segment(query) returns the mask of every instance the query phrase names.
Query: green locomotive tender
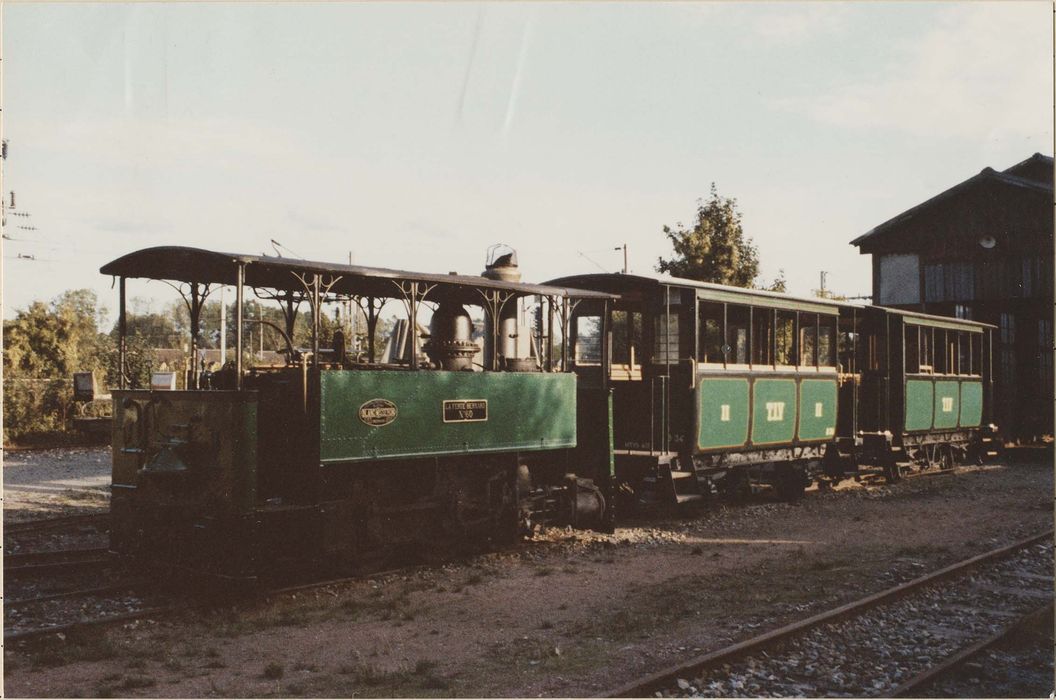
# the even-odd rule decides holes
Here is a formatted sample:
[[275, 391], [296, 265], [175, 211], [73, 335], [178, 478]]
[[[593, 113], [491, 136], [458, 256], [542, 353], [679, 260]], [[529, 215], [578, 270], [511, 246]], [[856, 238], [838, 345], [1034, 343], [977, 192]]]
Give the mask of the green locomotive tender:
[[[610, 402], [605, 385], [577, 377], [561, 340], [575, 303], [608, 304], [609, 294], [519, 283], [513, 251], [494, 260], [483, 276], [433, 275], [163, 246], [134, 252], [103, 266], [102, 272], [119, 278], [122, 376], [125, 368], [125, 287], [129, 277], [175, 282], [187, 302], [191, 320], [192, 356], [196, 356], [203, 302], [220, 284], [236, 287], [235, 358], [218, 372], [190, 371], [184, 391], [121, 388], [113, 392], [114, 409], [111, 543], [114, 550], [203, 572], [241, 578], [257, 577], [284, 563], [342, 568], [404, 543], [427, 544], [468, 537], [509, 539], [541, 522], [609, 529], [613, 528]], [[243, 297], [247, 288], [282, 305], [286, 318], [287, 356], [279, 366], [243, 368]], [[330, 347], [321, 347], [320, 326], [325, 303], [358, 304], [367, 327], [365, 342], [356, 350], [337, 332]], [[407, 315], [383, 353], [373, 337], [384, 301], [400, 302]], [[298, 351], [291, 342], [298, 304], [305, 303], [311, 315], [313, 347]], [[533, 302], [536, 329], [518, 322]], [[480, 309], [484, 328], [475, 328], [466, 307]], [[432, 308], [430, 329], [422, 328], [417, 318]]]

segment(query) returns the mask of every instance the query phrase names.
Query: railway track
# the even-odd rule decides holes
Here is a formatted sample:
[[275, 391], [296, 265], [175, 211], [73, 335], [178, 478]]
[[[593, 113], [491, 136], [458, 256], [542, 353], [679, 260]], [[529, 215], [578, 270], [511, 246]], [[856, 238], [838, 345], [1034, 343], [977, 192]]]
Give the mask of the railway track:
[[90, 513], [44, 519], [7, 523], [3, 525], [4, 535], [35, 532], [81, 526], [90, 526], [101, 527], [109, 524], [110, 513]]
[[1042, 602], [1052, 602], [1052, 532], [1045, 532], [957, 563], [930, 574], [745, 641], [709, 653], [608, 691], [607, 697], [852, 696], [888, 696], [958, 652], [976, 646]]
[[106, 547], [101, 548], [84, 548], [50, 551], [43, 551], [4, 555], [4, 575], [8, 580], [36, 576], [46, 576], [61, 575], [76, 569], [97, 568], [115, 564], [115, 560], [109, 553]]

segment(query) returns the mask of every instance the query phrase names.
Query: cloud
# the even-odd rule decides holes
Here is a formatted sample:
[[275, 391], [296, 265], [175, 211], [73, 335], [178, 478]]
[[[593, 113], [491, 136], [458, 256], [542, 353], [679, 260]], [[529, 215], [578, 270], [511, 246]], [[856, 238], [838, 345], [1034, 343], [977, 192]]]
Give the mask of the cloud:
[[771, 44], [784, 44], [797, 43], [816, 38], [820, 35], [833, 34], [843, 29], [846, 23], [847, 11], [846, 7], [827, 3], [810, 3], [806, 5], [780, 5], [769, 7], [764, 11], [753, 11], [750, 29], [757, 37]]
[[871, 81], [859, 82], [808, 98], [786, 98], [775, 100], [776, 107], [806, 115], [827, 125], [853, 129], [892, 129], [938, 138], [945, 136], [966, 137], [978, 140], [1011, 137], [1051, 137], [1052, 99], [1052, 78], [1050, 5], [1044, 4], [977, 4], [947, 6], [938, 13], [936, 25], [913, 44], [892, 47], [889, 60]]

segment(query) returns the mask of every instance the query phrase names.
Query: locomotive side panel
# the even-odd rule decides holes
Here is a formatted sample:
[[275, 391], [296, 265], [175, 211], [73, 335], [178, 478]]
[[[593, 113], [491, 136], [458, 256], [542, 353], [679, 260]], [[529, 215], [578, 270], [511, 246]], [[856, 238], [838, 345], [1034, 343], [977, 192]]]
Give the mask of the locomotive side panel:
[[573, 374], [543, 373], [407, 372], [345, 370], [322, 372], [320, 379], [320, 462], [327, 463], [493, 452], [550, 450], [576, 447], [576, 378]]

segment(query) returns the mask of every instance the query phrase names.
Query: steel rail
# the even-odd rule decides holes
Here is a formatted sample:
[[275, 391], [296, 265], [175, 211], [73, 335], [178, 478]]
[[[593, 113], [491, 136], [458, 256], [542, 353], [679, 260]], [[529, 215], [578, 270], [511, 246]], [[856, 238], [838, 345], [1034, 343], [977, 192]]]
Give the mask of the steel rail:
[[887, 697], [893, 698], [906, 697], [919, 697], [919, 690], [951, 672], [969, 659], [994, 646], [1010, 636], [1036, 617], [1051, 613], [1055, 604], [1050, 602], [1021, 617], [1017, 620], [986, 639], [969, 646], [946, 658], [939, 663], [921, 672], [895, 688]]
[[145, 617], [167, 613], [178, 608], [175, 603], [170, 605], [153, 607], [127, 613], [96, 618], [85, 618], [74, 622], [15, 631], [4, 633], [4, 642], [6, 643], [38, 637], [50, 634], [65, 633], [76, 629], [97, 626], [112, 623], [129, 621]]
[[87, 556], [102, 556], [108, 554], [109, 550], [105, 547], [97, 548], [78, 548], [62, 550], [47, 550], [10, 554], [5, 554], [3, 558], [5, 570], [35, 564], [63, 563], [66, 559]]
[[96, 513], [81, 514], [45, 519], [40, 519], [2, 524], [4, 534], [18, 534], [82, 524], [92, 524], [99, 521], [104, 522], [108, 521], [110, 517], [110, 512]]
[[765, 633], [747, 640], [710, 652], [630, 682], [606, 692], [600, 697], [644, 697], [673, 684], [678, 678], [697, 673], [703, 669], [726, 663], [822, 625], [859, 613], [883, 603], [897, 599], [915, 590], [965, 572], [979, 566], [999, 559], [1021, 549], [1053, 537], [1051, 529], [1008, 545], [977, 555], [904, 583]]
[[57, 592], [29, 598], [15, 599], [4, 599], [4, 608], [37, 604], [53, 600], [96, 594], [117, 590], [133, 589], [148, 583], [147, 581], [140, 579], [120, 582], [89, 588]]

